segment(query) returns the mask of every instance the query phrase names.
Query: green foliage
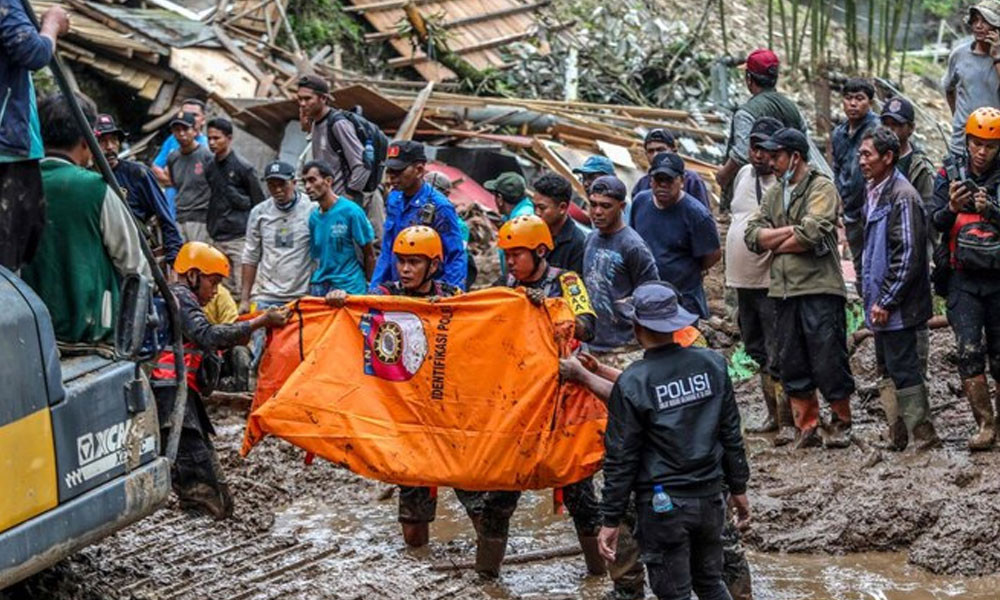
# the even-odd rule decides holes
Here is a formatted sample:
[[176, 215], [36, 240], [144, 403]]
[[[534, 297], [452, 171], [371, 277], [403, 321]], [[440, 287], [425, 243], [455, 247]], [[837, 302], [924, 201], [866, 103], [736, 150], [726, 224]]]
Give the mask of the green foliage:
[[963, 9], [966, 3], [959, 0], [923, 0], [922, 3], [924, 8], [933, 15], [940, 18], [948, 18], [952, 17]]
[[344, 12], [340, 3], [330, 0], [292, 0], [288, 6], [289, 21], [301, 45], [306, 49], [316, 49], [328, 44], [338, 43], [343, 47], [352, 47], [358, 51], [364, 44], [363, 37], [364, 31], [352, 16]]
[[730, 378], [735, 382], [743, 381], [752, 377], [757, 373], [759, 368], [757, 364], [747, 353], [743, 344], [740, 343], [729, 359], [728, 370]]

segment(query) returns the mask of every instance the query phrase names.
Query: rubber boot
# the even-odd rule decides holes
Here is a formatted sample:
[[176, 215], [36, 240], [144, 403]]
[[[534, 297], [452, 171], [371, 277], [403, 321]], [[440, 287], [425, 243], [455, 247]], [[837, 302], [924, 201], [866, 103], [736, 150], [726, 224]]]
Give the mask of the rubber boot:
[[906, 424], [900, 412], [900, 403], [895, 386], [891, 380], [881, 380], [879, 384], [879, 399], [886, 417], [887, 429], [883, 435], [890, 449], [896, 451], [904, 451], [909, 442], [909, 438]]
[[597, 538], [596, 536], [578, 535], [579, 541], [583, 554], [587, 569], [589, 575], [602, 576], [607, 573], [607, 566], [599, 551]]
[[973, 451], [988, 450], [994, 445], [996, 432], [993, 408], [991, 404], [987, 382], [984, 374], [975, 377], [963, 380], [963, 387], [978, 426], [978, 432], [968, 440], [969, 449]]
[[770, 433], [778, 430], [778, 426], [776, 418], [776, 407], [775, 382], [773, 378], [766, 374], [760, 373], [760, 382], [762, 393], [767, 411], [767, 416], [759, 425], [748, 427], [747, 430], [750, 433]]
[[795, 442], [795, 449], [801, 449], [819, 446], [821, 443], [817, 432], [819, 424], [819, 406], [816, 392], [814, 391], [807, 395], [797, 396], [789, 395], [789, 399], [792, 410], [794, 423], [797, 430]]
[[497, 538], [478, 536], [475, 564], [475, 571], [484, 578], [495, 579], [499, 577], [500, 569], [506, 551], [507, 541], [507, 537]]
[[419, 548], [427, 545], [429, 541], [429, 524], [425, 522], [421, 523], [409, 523], [405, 522], [401, 523], [403, 536], [405, 543], [412, 548]]
[[917, 450], [921, 451], [940, 446], [940, 441], [937, 435], [933, 424], [930, 419], [930, 408], [927, 387], [923, 384], [902, 389], [897, 392], [901, 417]]
[[776, 402], [776, 411], [779, 430], [773, 441], [773, 446], [778, 447], [793, 443], [795, 442], [796, 432], [791, 405], [788, 396], [784, 392], [783, 386], [779, 380], [771, 378], [774, 383]]
[[825, 429], [823, 442], [825, 447], [829, 449], [846, 448], [850, 446], [851, 442], [851, 433], [852, 419], [850, 403], [850, 397], [830, 402], [831, 414], [831, 422]]

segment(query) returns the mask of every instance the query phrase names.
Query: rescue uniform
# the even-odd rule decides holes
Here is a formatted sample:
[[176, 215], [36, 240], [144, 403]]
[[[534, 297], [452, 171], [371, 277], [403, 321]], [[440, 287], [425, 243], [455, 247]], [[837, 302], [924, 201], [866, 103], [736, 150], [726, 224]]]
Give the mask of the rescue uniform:
[[[740, 418], [724, 358], [711, 350], [670, 344], [646, 351], [643, 358], [626, 368], [615, 384], [609, 402], [608, 429], [605, 436], [604, 487], [600, 509], [605, 527], [618, 527], [626, 516], [630, 495], [634, 493], [638, 516], [636, 535], [652, 589], [659, 599], [689, 600], [692, 588], [701, 600], [730, 597], [723, 582], [723, 532], [726, 512], [723, 491], [727, 488], [733, 494], [745, 494], [749, 473], [740, 427]], [[656, 513], [652, 506], [653, 488], [659, 484], [672, 499], [675, 508], [668, 513]]]
[[[421, 487], [399, 486], [398, 513], [398, 520], [402, 523], [428, 523], [434, 521], [436, 513], [437, 499], [437, 487]], [[378, 285], [372, 289], [372, 294], [388, 296], [405, 296], [417, 298], [442, 297], [451, 297], [461, 294], [461, 289], [445, 282], [438, 280], [433, 282], [430, 291], [426, 293], [408, 290], [398, 281], [389, 282]]]
[[[564, 298], [576, 318], [575, 338], [585, 342], [592, 338], [596, 324], [596, 314], [591, 306], [588, 294], [582, 278], [575, 272], [548, 266], [543, 276], [535, 282], [518, 282], [511, 273], [497, 280], [494, 285], [512, 288], [521, 287], [543, 291], [547, 298]], [[600, 520], [595, 488], [591, 476], [562, 488], [563, 502], [574, 522], [575, 528], [579, 536], [596, 536], [600, 526]]]
[[[209, 321], [194, 292], [184, 284], [174, 284], [169, 287], [177, 301], [181, 328], [184, 340], [186, 377], [188, 387], [187, 400], [177, 457], [172, 470], [172, 484], [179, 494], [196, 483], [204, 483], [221, 492], [225, 485], [221, 474], [215, 466], [217, 459], [214, 447], [209, 436], [215, 433], [204, 406], [203, 398], [211, 394], [217, 382], [220, 360], [218, 351], [249, 342], [252, 327], [249, 321], [227, 324], [213, 324]], [[167, 439], [170, 427], [170, 417], [173, 410], [175, 379], [174, 355], [169, 348], [159, 355], [151, 375], [151, 382], [156, 399], [162, 439]]]

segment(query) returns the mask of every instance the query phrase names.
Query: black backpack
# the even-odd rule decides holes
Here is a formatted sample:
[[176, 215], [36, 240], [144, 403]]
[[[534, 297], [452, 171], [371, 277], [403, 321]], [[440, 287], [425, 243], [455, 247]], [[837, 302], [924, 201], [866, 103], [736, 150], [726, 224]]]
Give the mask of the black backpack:
[[[389, 140], [379, 127], [357, 112], [341, 110], [335, 110], [328, 122], [327, 140], [332, 150], [339, 156], [346, 180], [350, 178], [350, 169], [338, 139], [334, 134], [333, 127], [337, 121], [346, 119], [353, 125], [356, 134], [362, 146], [362, 156], [365, 167], [370, 170], [370, 175], [361, 191], [368, 193], [375, 191], [383, 178]], [[367, 150], [371, 145], [371, 153]]]

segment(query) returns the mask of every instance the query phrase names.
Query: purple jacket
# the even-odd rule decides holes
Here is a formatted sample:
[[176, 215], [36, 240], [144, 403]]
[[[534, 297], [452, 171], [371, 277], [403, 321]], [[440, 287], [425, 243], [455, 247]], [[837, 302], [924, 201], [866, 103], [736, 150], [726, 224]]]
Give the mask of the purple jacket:
[[[866, 326], [873, 331], [894, 331], [924, 325], [932, 314], [927, 245], [927, 219], [921, 196], [898, 170], [894, 170], [882, 191], [877, 204], [868, 212], [865, 233], [862, 274], [862, 293], [866, 315]], [[870, 309], [877, 304], [891, 313], [885, 326], [873, 326], [870, 319]]]

